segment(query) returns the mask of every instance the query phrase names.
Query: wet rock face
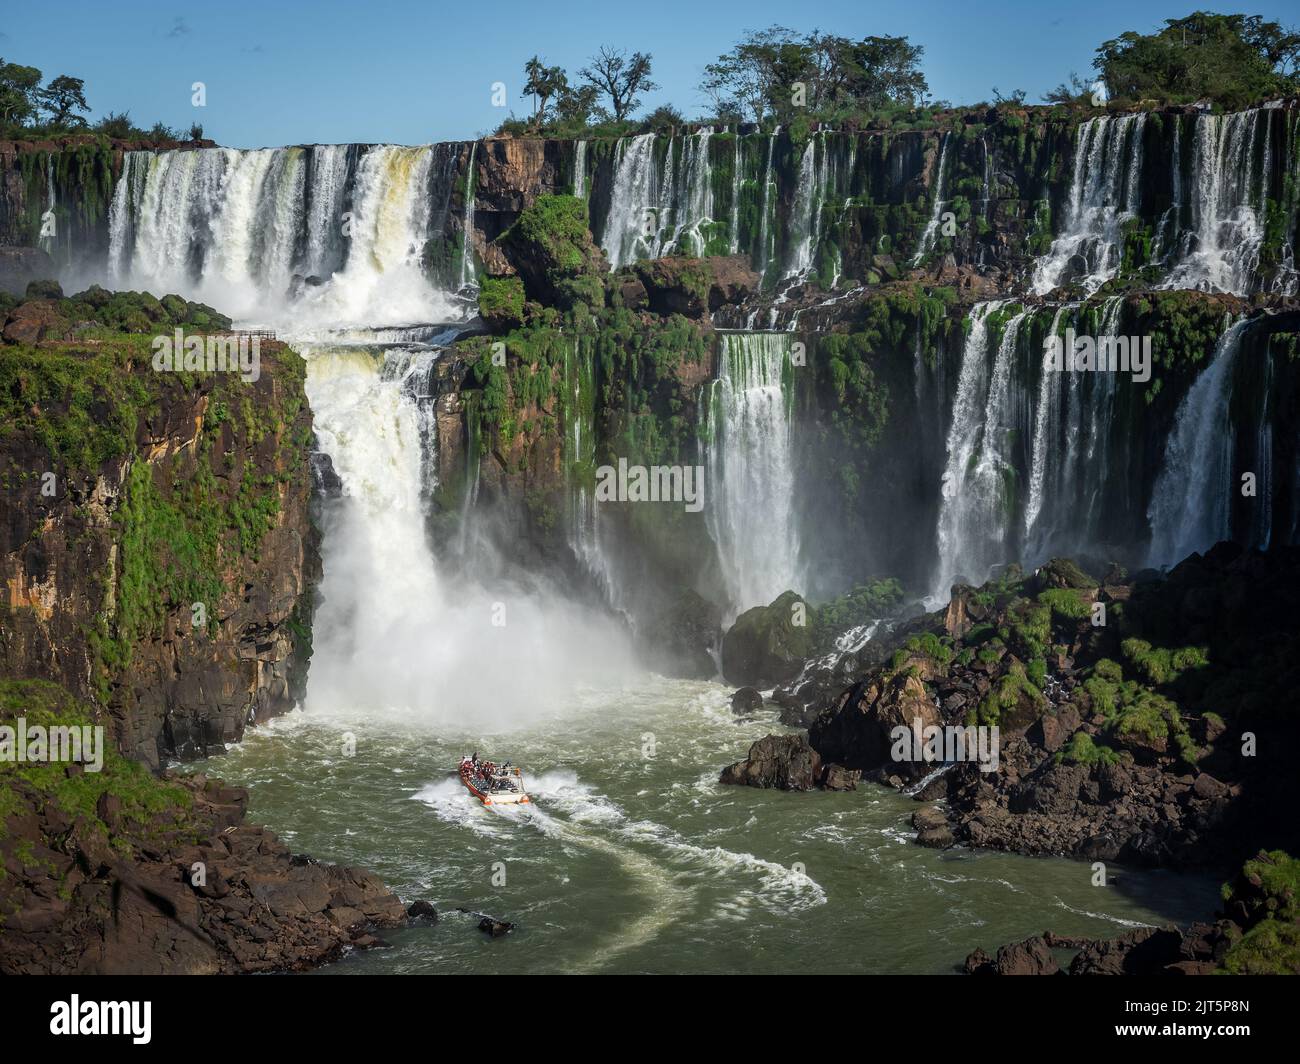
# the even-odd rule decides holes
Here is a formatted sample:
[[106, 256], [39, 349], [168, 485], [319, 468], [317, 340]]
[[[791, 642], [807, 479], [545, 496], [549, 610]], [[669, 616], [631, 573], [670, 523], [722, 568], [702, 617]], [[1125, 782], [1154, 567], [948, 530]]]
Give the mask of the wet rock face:
[[[168, 757], [190, 758], [216, 752], [241, 737], [248, 724], [292, 709], [308, 655], [312, 588], [318, 577], [317, 535], [311, 521], [310, 414], [302, 394], [302, 374], [289, 369], [296, 355], [268, 343], [262, 350], [262, 376], [247, 386], [247, 401], [262, 429], [237, 416], [213, 425], [222, 415], [211, 375], [197, 374], [194, 388], [147, 366], [131, 370], [158, 401], [139, 422], [128, 453], [91, 470], [54, 462], [41, 442], [17, 432], [0, 440], [0, 469], [17, 484], [0, 527], [0, 584], [9, 597], [0, 646], [0, 675], [55, 680], [80, 697], [108, 706], [114, 737], [121, 751], [156, 768]], [[239, 535], [228, 533], [215, 571], [196, 569], [218, 593], [205, 602], [140, 600], [141, 588], [124, 586], [128, 575], [177, 565], [164, 536], [147, 552], [123, 530], [172, 519], [198, 476], [213, 476], [205, 498], [235, 511], [255, 483], [275, 515], [241, 547]], [[148, 619], [128, 629], [117, 624], [127, 601]], [[148, 487], [148, 499], [127, 512], [133, 475], [139, 492]]]
[[858, 684], [847, 693], [841, 709], [827, 711], [812, 724], [809, 733], [811, 743], [824, 757], [860, 771], [872, 771], [883, 768], [903, 779], [918, 779], [933, 767], [924, 761], [893, 760], [894, 729], [902, 727], [914, 733], [918, 719], [922, 729], [943, 723], [939, 711], [920, 678], [911, 675], [899, 674], [890, 678]]
[[[80, 817], [74, 822], [35, 792], [17, 790], [17, 810], [8, 817], [8, 834], [0, 843], [0, 857], [8, 873], [0, 882], [0, 897], [11, 916], [0, 930], [0, 972], [7, 974], [218, 974], [302, 970], [336, 959], [347, 949], [379, 944], [372, 931], [406, 925], [408, 918], [400, 900], [366, 870], [320, 863], [294, 854], [269, 830], [243, 822], [248, 792], [203, 777], [168, 776], [166, 781], [187, 791], [193, 805], [174, 819], [160, 813], [151, 824], [125, 823], [101, 800], [98, 825]], [[411, 914], [428, 918], [429, 906]]]
[[[639, 283], [649, 309], [658, 314], [681, 314], [688, 317], [699, 318], [728, 304], [740, 304], [759, 290], [760, 278], [743, 255], [700, 259], [682, 258], [665, 258], [638, 262], [629, 270], [634, 277], [624, 281], [623, 285]], [[633, 287], [630, 293], [625, 290], [624, 297], [635, 303], [640, 301]]]

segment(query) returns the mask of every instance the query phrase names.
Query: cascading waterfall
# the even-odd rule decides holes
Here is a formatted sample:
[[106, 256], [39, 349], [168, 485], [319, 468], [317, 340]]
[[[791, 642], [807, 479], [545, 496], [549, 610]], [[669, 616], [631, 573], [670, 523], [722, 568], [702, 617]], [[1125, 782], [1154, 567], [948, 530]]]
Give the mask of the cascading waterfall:
[[460, 277], [425, 268], [430, 245], [445, 241], [444, 226], [459, 145], [412, 147], [379, 146], [361, 149], [338, 146], [250, 150], [220, 149], [128, 153], [110, 210], [109, 268], [113, 284], [160, 292], [179, 291], [211, 302], [237, 317], [284, 322], [296, 331], [348, 323], [395, 324], [463, 317], [447, 290], [473, 272], [461, 259]]
[[933, 595], [945, 599], [954, 580], [982, 582], [994, 565], [1005, 559], [1016, 471], [1009, 449], [1017, 426], [1015, 387], [1012, 373], [1020, 327], [1027, 313], [1022, 309], [1005, 320], [991, 369], [988, 362], [991, 327], [1002, 316], [1005, 300], [978, 304], [970, 312], [971, 327], [964, 347], [947, 448], [938, 530], [939, 568]]
[[704, 396], [701, 437], [705, 472], [705, 512], [715, 545], [732, 616], [754, 605], [767, 604], [787, 589], [803, 590], [799, 565], [800, 542], [794, 507], [794, 472], [791, 442], [791, 405], [785, 382], [793, 336], [785, 333], [722, 333], [721, 371]]
[[1229, 536], [1232, 465], [1234, 438], [1230, 406], [1233, 371], [1246, 321], [1232, 323], [1218, 342], [1209, 365], [1199, 375], [1178, 408], [1173, 429], [1166, 442], [1163, 466], [1155, 485], [1148, 512], [1152, 533], [1148, 562], [1154, 566], [1173, 565], [1192, 552], [1202, 550]]
[[937, 161], [932, 193], [933, 201], [930, 217], [922, 233], [917, 251], [911, 261], [913, 266], [918, 265], [923, 258], [933, 248], [945, 203], [944, 197], [947, 163], [952, 133], [945, 133], [942, 138], [940, 150]]
[[578, 562], [593, 580], [607, 604], [635, 625], [635, 617], [625, 601], [624, 589], [606, 546], [601, 514], [588, 479], [594, 470], [596, 458], [596, 441], [594, 421], [595, 367], [591, 357], [575, 342], [566, 353], [565, 374], [570, 392], [570, 407], [567, 427], [566, 454], [569, 476], [569, 544]]
[[[1221, 115], [1197, 115], [1194, 120], [1189, 194], [1184, 207], [1180, 180], [1176, 219], [1181, 228], [1169, 255], [1170, 269], [1161, 287], [1248, 294], [1260, 288], [1259, 261], [1265, 238], [1266, 206], [1270, 192], [1274, 116], [1285, 122], [1285, 113], [1268, 107]], [[1296, 292], [1296, 272], [1283, 269], [1273, 286], [1276, 291]], [[1175, 169], [1179, 171], [1181, 159], [1175, 159]]]
[[565, 601], [563, 596], [505, 583], [484, 588], [457, 571], [453, 579], [439, 572], [425, 518], [434, 479], [437, 438], [427, 380], [437, 350], [396, 348], [381, 352], [363, 347], [300, 345], [308, 366], [307, 387], [320, 448], [330, 459], [342, 485], [340, 496], [326, 500], [323, 515], [323, 578], [313, 636], [315, 651], [305, 701], [315, 709], [398, 713], [461, 726], [496, 726], [554, 708], [571, 692], [574, 681], [623, 679], [635, 667], [621, 637], [600, 618]]
[[[1052, 371], [1045, 349], [1035, 406], [1027, 499], [1023, 510], [1022, 531], [1027, 561], [1033, 562], [1055, 554], [1072, 554], [1090, 544], [1106, 540], [1100, 514], [1110, 469], [1110, 443], [1118, 375], [1114, 372], [1092, 373]], [[1117, 336], [1123, 300], [1118, 296], [1106, 300], [1101, 309], [1098, 341]], [[1058, 335], [1067, 323], [1074, 326], [1081, 304], [1067, 304], [1057, 309], [1047, 336]]]
[[472, 237], [474, 220], [476, 176], [475, 163], [477, 142], [472, 142], [470, 150], [466, 175], [464, 197], [464, 211], [462, 221], [462, 248], [458, 284], [463, 289], [475, 283], [476, 278]]
[[1035, 294], [1045, 294], [1061, 285], [1077, 279], [1089, 294], [1116, 273], [1122, 260], [1123, 225], [1138, 213], [1142, 166], [1142, 144], [1146, 113], [1132, 115], [1094, 118], [1082, 123], [1077, 132], [1074, 165], [1064, 228], [1045, 255], [1035, 265], [1031, 288]]
[[573, 195], [578, 198], [586, 198], [586, 166], [587, 144], [586, 140], [578, 140], [575, 145], [575, 151], [574, 174], [572, 183]]
[[680, 251], [690, 255], [704, 254], [709, 240], [704, 228], [713, 222], [714, 210], [710, 145], [713, 128], [707, 127], [694, 134], [668, 138], [661, 167], [656, 160], [656, 134], [650, 133], [620, 139], [616, 145], [611, 200], [600, 241], [613, 270], [642, 258], [654, 258]]

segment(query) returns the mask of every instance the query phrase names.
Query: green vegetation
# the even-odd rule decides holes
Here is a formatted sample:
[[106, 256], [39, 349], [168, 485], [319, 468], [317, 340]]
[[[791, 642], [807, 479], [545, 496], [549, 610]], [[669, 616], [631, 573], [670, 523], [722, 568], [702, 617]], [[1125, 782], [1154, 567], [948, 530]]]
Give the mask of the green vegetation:
[[1226, 15], [1199, 11], [1183, 18], [1166, 20], [1163, 29], [1151, 34], [1125, 33], [1100, 45], [1093, 64], [1104, 80], [1112, 98], [1125, 102], [1149, 101], [1187, 103], [1208, 99], [1228, 108], [1238, 108], [1300, 91], [1300, 36], [1258, 16]]
[[903, 589], [896, 579], [888, 578], [857, 587], [846, 593], [815, 608], [813, 622], [814, 642], [821, 653], [831, 649], [836, 638], [852, 628], [874, 622], [889, 614], [903, 599]]
[[1262, 853], [1245, 863], [1237, 881], [1223, 886], [1221, 895], [1230, 914], [1237, 919], [1246, 919], [1253, 924], [1240, 939], [1231, 946], [1222, 962], [1221, 971], [1231, 974], [1300, 974], [1300, 907], [1296, 904], [1300, 891], [1300, 862], [1279, 849]]
[[[0, 139], [33, 139], [79, 133], [91, 130], [104, 136], [125, 139], [179, 140], [183, 135], [160, 122], [147, 132], [135, 127], [127, 114], [110, 112], [91, 128], [81, 112], [90, 112], [83, 79], [64, 74], [53, 77], [42, 86], [43, 73], [37, 68], [0, 59]], [[202, 127], [197, 125], [191, 127], [190, 140], [202, 138]]]
[[0, 839], [7, 837], [6, 816], [20, 808], [23, 802], [15, 789], [21, 784], [31, 787], [71, 819], [84, 817], [92, 829], [106, 836], [110, 833], [95, 811], [101, 795], [108, 794], [121, 800], [121, 816], [129, 822], [148, 826], [158, 814], [181, 813], [189, 809], [192, 801], [186, 789], [155, 779], [143, 765], [126, 759], [118, 752], [110, 723], [57, 685], [43, 681], [0, 680], [0, 723], [11, 725], [16, 718], [24, 717], [28, 726], [105, 726], [102, 772], [68, 772], [65, 764], [56, 761], [32, 762], [0, 761]]
[[1082, 731], [1076, 731], [1064, 748], [1057, 752], [1055, 759], [1057, 763], [1065, 763], [1091, 765], [1098, 764], [1117, 764], [1120, 760], [1119, 753], [1107, 746], [1095, 743], [1091, 735]]
[[512, 250], [520, 264], [524, 284], [530, 295], [546, 304], [567, 308], [580, 304], [599, 309], [604, 303], [604, 278], [603, 263], [590, 235], [586, 201], [575, 197], [558, 195], [540, 196], [522, 212], [514, 225], [499, 240]]

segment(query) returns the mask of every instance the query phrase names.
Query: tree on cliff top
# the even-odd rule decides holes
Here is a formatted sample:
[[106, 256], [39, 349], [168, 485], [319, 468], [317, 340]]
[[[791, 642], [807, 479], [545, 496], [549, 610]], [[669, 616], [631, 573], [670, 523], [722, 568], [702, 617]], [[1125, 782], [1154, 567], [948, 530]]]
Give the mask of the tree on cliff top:
[[38, 97], [41, 73], [38, 68], [7, 62], [0, 57], [0, 120], [5, 124], [24, 124], [35, 115], [39, 101]]
[[1185, 102], [1207, 99], [1232, 108], [1300, 91], [1300, 35], [1259, 17], [1196, 12], [1184, 18], [1166, 20], [1164, 29], [1151, 35], [1128, 32], [1099, 46], [1094, 64], [1104, 80], [1111, 97], [1131, 101], [1151, 99]]
[[639, 106], [641, 93], [656, 91], [659, 86], [651, 80], [651, 55], [635, 51], [629, 58], [625, 51], [602, 46], [597, 55], [590, 58], [587, 66], [580, 71], [580, 75], [604, 96], [608, 96], [615, 121], [622, 121]]
[[868, 37], [858, 40], [816, 32], [801, 36], [782, 26], [773, 26], [763, 31], [751, 32], [731, 50], [706, 67], [701, 89], [712, 99], [718, 114], [741, 112], [752, 114], [756, 122], [770, 116], [784, 121], [801, 112], [817, 118], [838, 109], [873, 110], [892, 105], [918, 106], [928, 95], [928, 84], [919, 64], [924, 49], [903, 37]]
[[539, 127], [544, 123], [548, 101], [554, 96], [564, 93], [568, 88], [568, 80], [564, 70], [558, 66], [547, 66], [539, 56], [535, 55], [524, 64], [526, 79], [521, 96], [533, 95], [534, 99], [534, 124]]

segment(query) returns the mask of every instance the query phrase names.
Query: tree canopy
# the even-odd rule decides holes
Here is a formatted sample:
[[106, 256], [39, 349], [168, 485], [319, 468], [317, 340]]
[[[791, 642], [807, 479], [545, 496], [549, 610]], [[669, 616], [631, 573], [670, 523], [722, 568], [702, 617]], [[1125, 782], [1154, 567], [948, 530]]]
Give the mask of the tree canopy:
[[1196, 12], [1183, 18], [1166, 20], [1163, 29], [1153, 34], [1126, 33], [1099, 46], [1094, 63], [1112, 99], [1190, 102], [1206, 99], [1232, 108], [1300, 91], [1300, 35], [1262, 17]]
[[816, 31], [802, 36], [780, 25], [747, 34], [736, 46], [707, 66], [701, 87], [720, 115], [745, 114], [758, 123], [771, 116], [782, 120], [801, 110], [819, 118], [841, 110], [868, 110], [894, 104], [917, 106], [923, 104], [930, 90], [919, 64], [924, 49], [904, 37], [870, 36], [857, 40]]

